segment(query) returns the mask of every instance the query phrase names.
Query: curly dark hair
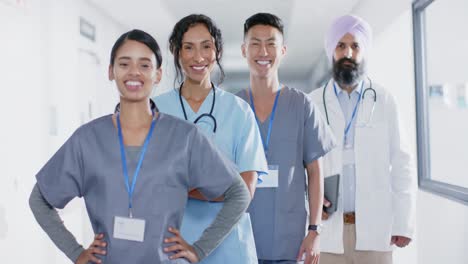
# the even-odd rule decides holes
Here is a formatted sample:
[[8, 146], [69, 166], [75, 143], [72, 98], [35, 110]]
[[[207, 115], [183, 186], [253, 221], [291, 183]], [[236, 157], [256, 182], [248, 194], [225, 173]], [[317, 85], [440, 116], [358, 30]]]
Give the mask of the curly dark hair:
[[183, 72], [179, 60], [180, 51], [182, 47], [182, 43], [183, 35], [192, 27], [199, 24], [205, 25], [211, 35], [214, 39], [216, 59], [216, 62], [220, 70], [220, 75], [219, 84], [224, 80], [225, 74], [223, 68], [220, 63], [222, 55], [223, 49], [223, 44], [222, 35], [220, 30], [213, 21], [212, 19], [205, 15], [201, 14], [192, 14], [183, 18], [177, 22], [172, 31], [171, 35], [169, 39], [169, 48], [174, 57], [174, 64], [176, 71], [176, 77], [175, 81], [182, 83], [184, 78]]

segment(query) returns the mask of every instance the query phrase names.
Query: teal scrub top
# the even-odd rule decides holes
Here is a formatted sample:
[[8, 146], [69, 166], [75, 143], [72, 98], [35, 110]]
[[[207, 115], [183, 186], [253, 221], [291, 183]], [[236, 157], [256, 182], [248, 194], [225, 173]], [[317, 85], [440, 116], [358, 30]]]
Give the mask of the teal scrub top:
[[[236, 165], [239, 173], [250, 171], [257, 171], [260, 181], [262, 176], [268, 173], [268, 168], [262, 144], [260, 133], [253, 113], [250, 107], [245, 101], [234, 95], [215, 87], [215, 103], [212, 114], [217, 123], [217, 130], [213, 134], [214, 121], [208, 117], [203, 117], [197, 122], [197, 126], [211, 139], [223, 154]], [[161, 112], [185, 119], [179, 97], [179, 92], [176, 88], [171, 90], [154, 98], [153, 99]], [[210, 112], [213, 100], [213, 91], [211, 91], [202, 104], [197, 112], [194, 112], [183, 96], [182, 101], [184, 105], [188, 121], [193, 122], [202, 114]]]

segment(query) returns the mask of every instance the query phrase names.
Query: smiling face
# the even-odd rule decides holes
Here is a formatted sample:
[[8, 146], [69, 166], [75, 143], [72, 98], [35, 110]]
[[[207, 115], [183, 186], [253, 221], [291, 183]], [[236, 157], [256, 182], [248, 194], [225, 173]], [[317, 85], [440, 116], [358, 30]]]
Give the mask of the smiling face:
[[213, 38], [205, 25], [201, 24], [196, 24], [188, 29], [183, 35], [182, 44], [180, 51], [180, 61], [186, 80], [196, 83], [200, 83], [204, 81], [210, 82], [210, 75], [216, 62], [216, 47]]
[[266, 78], [278, 74], [278, 69], [282, 59], [286, 53], [286, 47], [283, 43], [283, 36], [277, 28], [267, 25], [256, 25], [249, 29], [244, 39], [244, 43], [242, 46], [242, 54], [247, 60], [251, 75], [255, 77]]
[[109, 80], [114, 80], [119, 91], [121, 100], [124, 100], [132, 102], [143, 101], [147, 101], [151, 94], [154, 85], [160, 82], [161, 76], [161, 68], [157, 69], [156, 57], [153, 51], [144, 44], [133, 40], [126, 40], [118, 49], [113, 64], [109, 66]]

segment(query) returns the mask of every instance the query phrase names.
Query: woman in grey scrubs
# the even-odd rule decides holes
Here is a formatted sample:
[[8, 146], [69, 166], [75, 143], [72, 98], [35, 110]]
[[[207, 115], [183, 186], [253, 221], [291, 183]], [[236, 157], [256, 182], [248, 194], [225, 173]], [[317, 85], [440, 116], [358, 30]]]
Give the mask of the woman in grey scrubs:
[[[148, 34], [139, 30], [133, 30], [121, 35], [112, 48], [108, 79], [115, 81], [120, 95], [120, 110], [117, 114], [104, 116], [80, 127], [36, 175], [37, 181], [30, 198], [30, 206], [38, 222], [56, 245], [75, 263], [194, 263], [204, 258], [220, 244], [245, 211], [250, 200], [250, 195], [235, 166], [221, 155], [213, 144], [194, 125], [171, 116], [159, 113], [150, 99], [151, 90], [161, 79], [161, 53], [157, 42]], [[180, 226], [189, 189], [197, 189], [210, 199], [223, 195], [225, 202], [219, 214], [199, 239], [192, 244], [185, 242], [178, 230]], [[83, 197], [96, 238], [88, 249], [84, 249], [64, 226], [55, 209], [64, 207], [75, 197]], [[219, 177], [209, 177], [213, 173]]]

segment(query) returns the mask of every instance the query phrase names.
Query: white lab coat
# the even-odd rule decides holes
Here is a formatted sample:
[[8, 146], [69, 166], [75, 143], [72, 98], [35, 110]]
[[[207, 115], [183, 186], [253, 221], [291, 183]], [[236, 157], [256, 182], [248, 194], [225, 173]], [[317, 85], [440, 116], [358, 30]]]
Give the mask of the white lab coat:
[[[392, 235], [400, 235], [412, 238], [414, 233], [415, 217], [416, 175], [413, 160], [408, 148], [403, 139], [397, 109], [394, 98], [383, 88], [373, 83], [377, 96], [374, 113], [368, 126], [364, 126], [370, 115], [373, 99], [373, 94], [370, 90], [365, 94], [365, 98], [359, 108], [356, 118], [354, 149], [355, 153], [356, 185], [355, 207], [356, 215], [356, 250], [377, 251], [391, 251], [390, 239]], [[339, 145], [322, 158], [322, 172], [325, 177], [337, 174], [342, 175], [342, 156], [345, 121], [338, 99], [334, 92], [332, 79], [326, 87], [325, 97], [330, 125]], [[323, 221], [323, 231], [321, 235], [321, 251], [326, 252], [340, 254], [344, 253], [343, 238], [343, 180], [340, 180], [340, 192], [337, 212], [331, 215], [328, 220]], [[310, 94], [314, 102], [325, 117], [323, 98], [323, 86]], [[370, 86], [368, 79], [364, 85], [364, 89]]]

